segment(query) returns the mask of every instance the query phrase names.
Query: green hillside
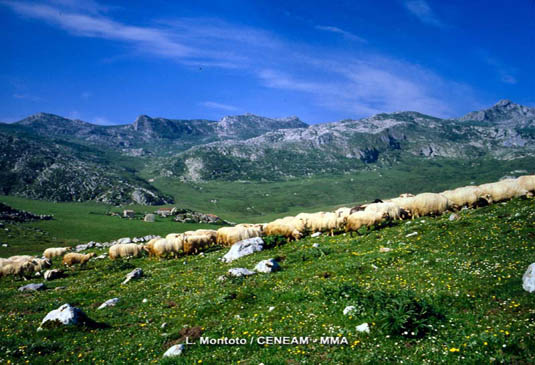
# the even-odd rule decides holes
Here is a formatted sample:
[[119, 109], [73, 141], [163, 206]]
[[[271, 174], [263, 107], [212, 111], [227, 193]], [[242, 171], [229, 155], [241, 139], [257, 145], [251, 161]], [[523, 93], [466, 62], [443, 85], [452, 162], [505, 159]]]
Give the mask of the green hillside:
[[[124, 261], [96, 260], [81, 269], [67, 270], [67, 277], [46, 284], [51, 290], [29, 294], [16, 292], [18, 287], [28, 283], [11, 277], [0, 279], [0, 362], [5, 363], [64, 363], [69, 362], [100, 363], [158, 363], [167, 348], [188, 336], [243, 338], [249, 344], [238, 346], [187, 345], [183, 356], [164, 363], [207, 364], [238, 363], [252, 364], [327, 363], [481, 363], [486, 362], [535, 363], [535, 342], [533, 338], [535, 307], [533, 296], [522, 289], [521, 278], [528, 265], [535, 261], [535, 200], [516, 199], [507, 203], [459, 212], [459, 220], [449, 221], [449, 213], [440, 217], [401, 222], [356, 237], [344, 236], [310, 238], [278, 246], [225, 265], [218, 260], [227, 250], [215, 249], [205, 255], [165, 260], [141, 258]], [[93, 320], [107, 324], [110, 328], [59, 328], [36, 331], [45, 314], [66, 302], [83, 309]], [[258, 336], [308, 336], [312, 339], [328, 336], [346, 338], [349, 345], [328, 346], [313, 342], [308, 345], [255, 345]], [[253, 268], [256, 263], [266, 258], [278, 258], [282, 268], [281, 272], [217, 281], [232, 267]], [[120, 284], [126, 274], [136, 267], [143, 268], [146, 277], [125, 285]], [[121, 298], [117, 306], [101, 310], [95, 309], [103, 302], [114, 297]], [[355, 326], [369, 322], [371, 333], [356, 333]], [[341, 312], [349, 305], [356, 306], [352, 316], [344, 316]], [[380, 253], [380, 247], [388, 247], [392, 251]]]

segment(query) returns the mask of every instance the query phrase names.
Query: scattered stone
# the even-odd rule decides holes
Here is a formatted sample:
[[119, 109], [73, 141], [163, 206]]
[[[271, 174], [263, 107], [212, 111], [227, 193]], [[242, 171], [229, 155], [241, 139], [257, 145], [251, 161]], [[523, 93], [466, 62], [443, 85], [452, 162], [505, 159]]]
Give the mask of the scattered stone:
[[164, 354], [163, 357], [171, 357], [183, 355], [182, 354], [185, 348], [185, 345], [183, 344], [176, 344], [178, 345], [174, 345], [167, 350]]
[[113, 298], [111, 299], [106, 301], [100, 305], [97, 309], [103, 309], [107, 307], [114, 306], [119, 302], [119, 298]]
[[273, 311], [275, 308], [274, 306], [270, 306], [268, 309], [269, 312]]
[[143, 270], [140, 268], [136, 268], [128, 274], [127, 273], [126, 278], [122, 283], [123, 285], [128, 283], [130, 281], [136, 279], [138, 279], [143, 276]]
[[39, 291], [47, 289], [44, 283], [37, 283], [39, 284], [33, 283], [35, 284], [28, 284], [24, 286], [18, 288], [18, 291], [22, 292], [35, 291]]
[[531, 263], [528, 267], [522, 278], [523, 283], [522, 286], [524, 290], [530, 293], [531, 293], [535, 292], [535, 263]]
[[263, 239], [259, 237], [255, 237], [237, 242], [232, 246], [228, 253], [223, 256], [222, 261], [228, 263], [244, 256], [252, 254], [256, 252], [262, 251], [264, 247], [264, 243]]
[[48, 322], [56, 322], [63, 325], [77, 325], [85, 323], [87, 321], [87, 317], [85, 313], [81, 310], [68, 304], [64, 304], [58, 308], [48, 313], [42, 321], [40, 328]]
[[160, 326], [161, 329], [165, 329], [167, 327], [167, 323], [165, 322], [161, 324], [163, 325]]
[[44, 279], [48, 281], [60, 278], [62, 278], [64, 275], [62, 270], [54, 269], [52, 270], [47, 270], [44, 274]]
[[313, 233], [310, 237], [315, 238], [315, 237], [319, 237], [321, 234], [321, 232], [317, 232]]
[[102, 254], [98, 256], [92, 259], [97, 260], [105, 259], [109, 256], [106, 254]]
[[312, 247], [317, 248], [319, 248], [319, 244], [318, 243], [314, 243], [312, 246]]
[[376, 265], [372, 264], [371, 263], [371, 267], [375, 270], [379, 269], [378, 268]]
[[261, 261], [255, 266], [254, 270], [258, 272], [267, 273], [272, 273], [281, 270], [281, 268], [277, 261], [274, 259], [268, 259], [266, 260]]
[[148, 301], [147, 297], [146, 299], [145, 297], [142, 301], [142, 303], [147, 303]]
[[155, 214], [146, 214], [144, 218], [144, 222], [155, 222]]
[[125, 238], [121, 238], [116, 241], [118, 245], [119, 244], [125, 244], [132, 243], [132, 242], [131, 238], [127, 237], [123, 237]]
[[386, 247], [380, 247], [379, 252], [384, 253], [389, 252], [393, 249]]
[[406, 235], [406, 237], [410, 237], [418, 235], [418, 232], [413, 232], [411, 233]]
[[519, 213], [517, 213], [513, 216], [515, 217], [519, 217], [522, 215]]
[[356, 331], [359, 332], [370, 333], [370, 329], [368, 323], [364, 323], [356, 327]]
[[343, 315], [348, 315], [352, 314], [356, 311], [356, 307], [354, 306], [348, 306], [346, 307], [345, 307], [343, 311]]
[[8, 244], [4, 244], [6, 243], [2, 244], [2, 247], [8, 247]]
[[158, 238], [161, 236], [152, 235], [148, 235], [143, 237], [144, 241], [148, 242], [149, 241], [154, 238], [155, 238], [159, 237]]
[[230, 268], [228, 272], [231, 276], [238, 277], [248, 276], [253, 275], [256, 273], [245, 268]]
[[449, 221], [454, 221], [459, 219], [459, 216], [457, 214], [453, 213], [449, 216], [448, 220], [449, 218]]
[[218, 281], [222, 282], [226, 280], [226, 276], [222, 275], [218, 277], [217, 280]]
[[64, 286], [59, 286], [53, 289], [56, 291], [59, 291], [67, 288]]

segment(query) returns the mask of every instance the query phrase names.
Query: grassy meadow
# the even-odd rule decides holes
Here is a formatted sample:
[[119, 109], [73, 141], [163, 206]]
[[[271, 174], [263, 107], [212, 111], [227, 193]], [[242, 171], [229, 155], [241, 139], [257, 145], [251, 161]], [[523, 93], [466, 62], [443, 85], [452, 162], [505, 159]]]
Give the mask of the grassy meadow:
[[[332, 237], [307, 238], [297, 242], [276, 244], [271, 248], [228, 264], [220, 263], [219, 258], [228, 250], [215, 248], [204, 255], [162, 260], [143, 258], [112, 261], [107, 259], [90, 261], [86, 267], [66, 270], [67, 277], [47, 283], [49, 290], [29, 294], [17, 292], [17, 287], [28, 283], [12, 277], [0, 279], [0, 363], [116, 363], [239, 364], [400, 363], [488, 363], [535, 363], [535, 303], [532, 295], [522, 289], [521, 278], [528, 265], [535, 261], [535, 199], [516, 199], [507, 203], [459, 212], [459, 220], [449, 221], [449, 212], [439, 217], [400, 222], [353, 237], [342, 234]], [[95, 321], [107, 324], [109, 328], [54, 328], [35, 331], [46, 313], [67, 302], [82, 309]], [[333, 336], [347, 339], [348, 345], [330, 346], [313, 343], [306, 345], [257, 345], [253, 340], [259, 336]], [[191, 341], [200, 334], [213, 338], [245, 338], [248, 345], [235, 346], [187, 345], [182, 357], [161, 360], [168, 347], [190, 336]], [[253, 268], [256, 263], [266, 258], [278, 258], [282, 268], [281, 272], [217, 281], [231, 267]], [[144, 269], [145, 277], [125, 285], [120, 284], [126, 274], [136, 267]], [[121, 298], [116, 307], [96, 310], [101, 303], [113, 297]], [[370, 334], [356, 332], [355, 327], [365, 322], [370, 324]], [[342, 314], [343, 308], [354, 305], [356, 311], [348, 317]], [[381, 247], [391, 248], [390, 252], [380, 252]], [[28, 282], [42, 282], [37, 278]]]

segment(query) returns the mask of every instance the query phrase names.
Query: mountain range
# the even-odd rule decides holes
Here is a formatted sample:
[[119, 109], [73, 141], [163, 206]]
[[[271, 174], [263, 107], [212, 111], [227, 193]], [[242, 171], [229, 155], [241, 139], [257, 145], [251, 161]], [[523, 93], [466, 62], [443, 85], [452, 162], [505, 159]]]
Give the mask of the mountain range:
[[329, 174], [344, 174], [374, 167], [391, 167], [402, 161], [441, 159], [471, 160], [488, 159], [509, 160], [535, 156], [535, 109], [506, 100], [502, 100], [490, 108], [472, 112], [457, 119], [442, 119], [412, 111], [380, 114], [361, 119], [309, 125], [294, 117], [274, 119], [249, 114], [225, 117], [218, 121], [200, 119], [184, 120], [157, 118], [141, 115], [131, 124], [112, 126], [100, 126], [51, 114], [39, 113], [12, 124], [0, 124], [0, 193], [58, 201], [81, 201], [92, 200], [115, 204], [164, 204], [173, 202], [173, 197], [156, 189], [151, 183], [160, 177], [171, 178], [176, 184], [209, 181], [275, 181]]

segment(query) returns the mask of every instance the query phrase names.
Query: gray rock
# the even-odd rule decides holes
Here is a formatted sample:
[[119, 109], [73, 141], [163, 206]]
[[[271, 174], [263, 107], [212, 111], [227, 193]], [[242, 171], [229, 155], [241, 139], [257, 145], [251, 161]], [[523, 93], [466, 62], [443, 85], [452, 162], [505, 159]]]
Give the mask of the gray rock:
[[217, 280], [221, 282], [225, 281], [227, 279], [226, 276], [222, 275], [218, 277]]
[[144, 218], [144, 221], [147, 222], [155, 222], [155, 214], [146, 214]]
[[319, 232], [316, 232], [311, 235], [312, 238], [318, 237], [323, 233]]
[[406, 237], [412, 237], [418, 235], [418, 232], [413, 232], [411, 233], [406, 235]]
[[319, 248], [319, 244], [318, 243], [314, 243], [312, 246], [312, 247], [317, 248]]
[[151, 235], [146, 235], [148, 236], [144, 236], [143, 238], [145, 242], [147, 242], [154, 238], [160, 237], [161, 236]]
[[535, 292], [535, 263], [531, 263], [528, 267], [522, 278], [523, 283], [522, 284], [523, 289], [528, 292], [531, 293]]
[[356, 331], [359, 332], [369, 333], [370, 331], [370, 329], [368, 323], [364, 323], [356, 327]]
[[281, 270], [281, 268], [277, 261], [274, 259], [268, 259], [266, 260], [261, 261], [255, 266], [254, 270], [258, 272], [267, 273], [272, 273]]
[[232, 246], [228, 253], [223, 256], [222, 261], [228, 263], [240, 258], [263, 250], [264, 246], [264, 242], [262, 238], [256, 237], [237, 242]]
[[102, 254], [93, 258], [96, 260], [106, 259], [109, 256], [106, 254]]
[[183, 344], [172, 345], [164, 354], [163, 357], [173, 357], [182, 355], [183, 351], [184, 353], [185, 345]]
[[29, 284], [18, 288], [18, 291], [22, 292], [33, 291], [38, 291], [45, 290], [46, 288], [45, 284], [43, 283], [34, 284], [36, 283], [32, 284]]
[[56, 322], [63, 325], [79, 325], [84, 323], [87, 319], [87, 317], [83, 311], [78, 308], [74, 307], [68, 304], [64, 304], [58, 308], [48, 313], [42, 321], [40, 328], [48, 322]]
[[62, 270], [54, 269], [52, 270], [47, 270], [44, 274], [44, 279], [48, 281], [56, 279], [64, 277], [63, 276], [63, 272]]
[[449, 216], [448, 220], [449, 218], [449, 221], [453, 221], [459, 219], [459, 216], [457, 214], [453, 213]]
[[349, 315], [355, 313], [356, 309], [356, 307], [354, 306], [348, 306], [346, 307], [345, 307], [343, 311], [343, 315]]
[[114, 306], [119, 302], [119, 298], [113, 298], [111, 299], [110, 299], [101, 304], [97, 309], [103, 309], [107, 307]]
[[6, 243], [2, 244], [2, 247], [8, 247], [8, 244], [4, 244]]
[[119, 244], [125, 244], [132, 243], [132, 241], [130, 237], [123, 237], [125, 238], [121, 238], [116, 241], [118, 245]]
[[236, 277], [240, 277], [253, 275], [256, 273], [245, 268], [232, 268], [228, 270], [229, 275]]
[[88, 249], [89, 246], [86, 244], [80, 244], [76, 246], [75, 249], [76, 252], [80, 252], [85, 250]]
[[126, 278], [122, 283], [122, 284], [126, 284], [130, 281], [136, 279], [138, 279], [143, 276], [143, 270], [140, 268], [136, 268], [128, 274], [127, 273]]

